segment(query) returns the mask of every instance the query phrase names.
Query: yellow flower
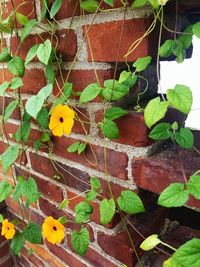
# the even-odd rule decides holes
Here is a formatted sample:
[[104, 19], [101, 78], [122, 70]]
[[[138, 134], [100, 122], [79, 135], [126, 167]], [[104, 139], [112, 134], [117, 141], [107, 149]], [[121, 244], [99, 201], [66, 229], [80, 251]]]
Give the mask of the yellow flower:
[[42, 233], [43, 237], [47, 239], [50, 243], [54, 244], [59, 243], [64, 239], [64, 227], [59, 221], [55, 219], [51, 216], [50, 216], [46, 218], [42, 226]]
[[154, 234], [150, 236], [144, 240], [140, 246], [140, 248], [146, 251], [148, 251], [152, 249], [158, 245], [160, 242], [161, 244], [161, 240], [159, 239], [157, 234]]
[[71, 132], [72, 126], [73, 128], [74, 122], [75, 112], [71, 109], [68, 106], [59, 104], [52, 110], [52, 113], [50, 118], [49, 129], [52, 130], [53, 135], [61, 137], [64, 134], [70, 134]]
[[4, 219], [2, 222], [2, 229], [1, 234], [3, 237], [4, 235], [6, 239], [12, 239], [15, 234], [15, 228], [14, 224], [11, 223], [7, 220], [9, 219]]

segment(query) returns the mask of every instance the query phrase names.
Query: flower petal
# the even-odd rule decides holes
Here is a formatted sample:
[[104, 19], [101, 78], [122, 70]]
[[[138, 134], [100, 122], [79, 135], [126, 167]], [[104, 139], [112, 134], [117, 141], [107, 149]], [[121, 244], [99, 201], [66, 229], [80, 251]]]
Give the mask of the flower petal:
[[52, 132], [54, 136], [56, 136], [61, 137], [63, 134], [63, 127], [62, 123], [59, 123], [56, 127], [52, 129]]
[[74, 119], [75, 115], [75, 114], [74, 110], [70, 108], [67, 106], [63, 106], [63, 111], [62, 115], [65, 121], [65, 119]]
[[68, 120], [64, 120], [63, 125], [63, 130], [65, 134], [70, 134], [73, 126], [74, 124], [74, 120], [72, 119], [66, 119]]

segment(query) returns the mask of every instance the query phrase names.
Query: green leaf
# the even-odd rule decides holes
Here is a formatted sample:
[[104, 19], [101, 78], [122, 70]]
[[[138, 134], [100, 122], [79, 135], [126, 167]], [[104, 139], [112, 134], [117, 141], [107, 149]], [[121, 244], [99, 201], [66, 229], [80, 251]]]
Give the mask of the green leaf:
[[32, 117], [36, 119], [36, 118], [38, 114], [42, 108], [44, 101], [44, 95], [42, 94], [40, 95], [38, 95], [30, 97], [26, 103], [25, 108], [27, 113], [32, 116]]
[[93, 208], [89, 203], [85, 202], [80, 202], [80, 203], [76, 205], [75, 210], [75, 222], [78, 223], [84, 223], [89, 220], [90, 214], [92, 214], [93, 210]]
[[19, 146], [17, 145], [11, 146], [13, 145], [9, 146], [6, 150], [1, 156], [1, 162], [3, 169], [4, 174], [6, 174], [10, 166], [15, 162], [18, 157], [19, 153]]
[[8, 48], [6, 47], [7, 48], [3, 48], [2, 52], [0, 54], [0, 62], [7, 62], [12, 59], [12, 58], [9, 52], [8, 53]]
[[136, 213], [144, 212], [145, 210], [142, 202], [138, 195], [136, 193], [129, 190], [124, 190], [126, 191], [122, 191], [120, 197], [118, 197], [117, 202], [121, 210], [126, 213], [131, 214], [138, 214]]
[[190, 194], [197, 199], [199, 199], [200, 201], [200, 176], [196, 175], [192, 175], [194, 176], [191, 176], [189, 182], [187, 184], [187, 188]]
[[37, 20], [35, 19], [31, 19], [33, 20], [29, 20], [26, 24], [25, 26], [21, 32], [21, 35], [20, 38], [22, 44], [24, 41], [27, 37], [31, 31], [35, 26], [37, 24]]
[[160, 197], [159, 195], [158, 204], [165, 207], [180, 207], [184, 205], [188, 199], [189, 197], [189, 192], [186, 190], [184, 190], [184, 184], [180, 183], [174, 183], [170, 185], [161, 193]]
[[63, 216], [58, 219], [58, 220], [61, 224], [65, 224], [67, 221], [67, 220], [66, 216]]
[[151, 131], [149, 135], [149, 137], [155, 140], [164, 140], [168, 139], [172, 136], [172, 132], [170, 131], [171, 127], [172, 126], [168, 123], [160, 123], [154, 127]]
[[17, 12], [15, 13], [17, 21], [23, 26], [25, 26], [28, 22], [28, 18], [21, 13]]
[[72, 245], [77, 254], [81, 256], [84, 256], [88, 249], [90, 241], [89, 233], [87, 229], [88, 228], [83, 227], [80, 231], [81, 232], [78, 232], [75, 230], [72, 231], [71, 240]]
[[9, 83], [8, 82], [4, 82], [4, 83], [0, 85], [0, 96], [4, 96], [5, 91], [6, 91], [9, 86]]
[[154, 9], [158, 9], [159, 7], [158, 0], [148, 0], [148, 2], [152, 5]]
[[24, 245], [25, 241], [24, 237], [22, 233], [17, 232], [14, 236], [11, 242], [10, 248], [12, 252], [16, 255], [20, 255], [20, 253]]
[[191, 149], [193, 147], [194, 143], [194, 138], [193, 134], [191, 130], [187, 128], [181, 128], [179, 133], [177, 132], [174, 133], [174, 138], [176, 142], [177, 143], [182, 147], [187, 149]]
[[46, 65], [48, 64], [50, 57], [52, 49], [52, 45], [50, 40], [48, 39], [42, 44], [40, 44], [37, 50], [37, 56], [40, 61], [41, 62]]
[[99, 5], [99, 2], [95, 0], [85, 0], [80, 2], [80, 7], [84, 10], [88, 12], [91, 12], [92, 13], [96, 11]]
[[80, 143], [78, 147], [78, 155], [79, 155], [83, 152], [85, 151], [87, 144], [85, 143]]
[[41, 230], [40, 226], [36, 223], [30, 222], [25, 228], [23, 232], [23, 235], [25, 239], [34, 244], [41, 244], [42, 242]]
[[11, 184], [8, 183], [6, 179], [4, 179], [0, 184], [0, 202], [4, 201], [7, 197], [11, 194], [12, 188]]
[[102, 200], [100, 204], [100, 220], [102, 224], [106, 224], [110, 223], [115, 214], [115, 210], [116, 208], [114, 199], [112, 198], [109, 200], [105, 198], [105, 199]]
[[193, 25], [193, 32], [197, 38], [200, 38], [200, 22], [197, 22], [197, 23]]
[[18, 129], [15, 135], [15, 138], [18, 143], [21, 139], [24, 142], [26, 142], [29, 138], [31, 127], [30, 121], [23, 121], [21, 125]]
[[45, 107], [43, 107], [39, 112], [37, 115], [36, 119], [37, 121], [43, 129], [48, 129], [49, 121], [49, 113], [47, 108]]
[[178, 248], [178, 250], [173, 254], [172, 259], [174, 259], [180, 266], [187, 267], [199, 267], [200, 265], [200, 239], [194, 238], [193, 239], [187, 242]]
[[104, 119], [100, 127], [101, 127], [102, 133], [103, 131], [104, 136], [110, 139], [117, 139], [119, 136], [119, 131], [117, 126], [116, 123], [111, 120], [105, 119]]
[[113, 7], [114, 7], [114, 0], [104, 0], [105, 3]]
[[129, 93], [129, 87], [126, 85], [115, 80], [106, 80], [104, 83], [104, 89], [102, 89], [101, 93], [105, 100], [109, 101], [113, 101], [118, 100]]
[[21, 78], [17, 77], [16, 77], [11, 80], [13, 81], [11, 81], [9, 86], [11, 90], [12, 89], [15, 90], [16, 89], [24, 85], [23, 84], [23, 83]]
[[[193, 25], [191, 25], [187, 27], [184, 31], [184, 32], [178, 39], [181, 43], [182, 44], [184, 49], [188, 49], [191, 46], [193, 38]], [[192, 34], [189, 34], [190, 33]]]
[[96, 83], [95, 83], [88, 85], [83, 91], [81, 94], [79, 101], [80, 103], [84, 103], [88, 102], [92, 100], [96, 97], [98, 96], [101, 91], [101, 87], [98, 87], [100, 86]]
[[28, 52], [26, 56], [25, 62], [25, 66], [36, 56], [39, 45], [37, 44], [33, 46], [32, 46]]
[[99, 180], [95, 177], [91, 177], [90, 179], [90, 183], [92, 190], [96, 190], [95, 191], [100, 189], [101, 188], [101, 184]]
[[48, 0], [42, 0], [42, 6], [41, 19], [44, 19], [48, 10]]
[[184, 60], [186, 55], [185, 50], [182, 43], [177, 39], [174, 42], [173, 49], [173, 53], [176, 57], [176, 59], [177, 63], [182, 63]]
[[10, 117], [13, 112], [17, 106], [18, 102], [19, 101], [15, 100], [11, 102], [10, 102], [8, 106], [6, 107], [4, 116], [3, 118], [4, 122], [8, 122], [7, 121]]
[[14, 201], [18, 201], [21, 196], [25, 197], [27, 205], [29, 205], [29, 204], [37, 201], [39, 197], [39, 193], [37, 187], [37, 185], [35, 181], [32, 177], [28, 177], [30, 178], [26, 181], [27, 180], [19, 180], [17, 184], [14, 189], [13, 195], [13, 199]]
[[64, 208], [68, 207], [69, 203], [69, 200], [67, 199], [65, 199], [60, 203], [59, 208], [61, 210], [66, 209]]
[[62, 4], [62, 0], [55, 0], [51, 8], [50, 13], [50, 17], [51, 19], [57, 14], [60, 9]]
[[159, 55], [162, 57], [168, 57], [172, 54], [174, 45], [174, 41], [172, 40], [166, 40], [160, 48], [159, 51]]
[[167, 92], [167, 98], [170, 105], [171, 105], [178, 110], [186, 114], [186, 116], [190, 112], [193, 100], [192, 93], [189, 87], [183, 85], [177, 84], [174, 89], [168, 89]]
[[72, 153], [76, 152], [77, 151], [80, 144], [80, 142], [76, 142], [74, 143], [68, 147], [67, 152]]
[[53, 65], [51, 61], [49, 61], [48, 64], [45, 69], [45, 75], [49, 83], [50, 82], [52, 84], [54, 84], [55, 79], [55, 75]]
[[122, 83], [128, 80], [132, 74], [130, 71], [125, 71], [125, 70], [121, 72], [120, 75], [118, 82], [121, 83]]
[[24, 65], [24, 61], [20, 58], [22, 57], [14, 56], [8, 63], [8, 68], [12, 74], [14, 74], [16, 76], [23, 77], [24, 75], [25, 69]]
[[156, 98], [150, 101], [149, 102], [146, 107], [144, 111], [144, 117], [146, 125], [150, 128], [157, 122], [165, 116], [169, 103], [165, 101], [161, 102], [159, 97]]
[[49, 134], [50, 133], [44, 132], [40, 138], [41, 141], [43, 142], [47, 142], [51, 140]]
[[147, 2], [147, 0], [135, 0], [132, 5], [131, 8], [136, 8], [144, 6]]
[[0, 216], [0, 222], [1, 224], [4, 219], [3, 215], [1, 213]]
[[129, 113], [125, 110], [119, 107], [112, 107], [108, 109], [107, 109], [105, 113], [105, 118], [109, 120], [113, 120], [121, 117], [128, 114]]
[[134, 62], [133, 67], [137, 68], [135, 70], [135, 72], [139, 72], [144, 70], [148, 67], [152, 60], [152, 57], [150, 56], [146, 56], [148, 57], [139, 58]]
[[49, 97], [49, 96], [52, 92], [53, 88], [52, 84], [49, 84], [45, 86], [38, 92], [37, 96], [38, 95], [39, 97], [40, 95], [44, 97], [44, 99], [48, 99], [46, 98]]
[[89, 191], [86, 195], [86, 199], [87, 201], [91, 201], [95, 200], [98, 194], [96, 191], [90, 190], [92, 191]]

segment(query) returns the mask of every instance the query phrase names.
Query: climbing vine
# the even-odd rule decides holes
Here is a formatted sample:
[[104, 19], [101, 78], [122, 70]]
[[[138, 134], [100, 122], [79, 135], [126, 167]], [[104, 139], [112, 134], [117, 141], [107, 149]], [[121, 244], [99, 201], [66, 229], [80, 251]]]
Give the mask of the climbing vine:
[[[125, 1], [121, 1], [124, 9], [130, 8], [134, 9], [149, 5], [154, 15], [154, 21], [145, 34], [128, 48], [124, 61], [128, 67], [122, 71], [118, 77], [104, 81], [103, 86], [100, 84], [97, 75], [97, 82], [90, 84], [81, 92], [74, 92], [73, 85], [69, 80], [70, 70], [73, 69], [79, 50], [72, 63], [66, 79], [62, 76], [62, 57], [57, 52], [58, 41], [55, 32], [59, 22], [55, 18], [62, 5], [62, 0], [49, 1], [43, 0], [40, 20], [30, 19], [18, 11], [18, 7], [13, 6], [11, 13], [4, 17], [4, 2], [1, 6], [0, 31], [2, 40], [1, 45], [0, 61], [3, 67], [7, 67], [12, 77], [0, 84], [0, 96], [5, 97], [7, 93], [13, 100], [5, 107], [4, 101], [1, 121], [2, 139], [7, 144], [7, 148], [0, 158], [4, 175], [17, 164], [20, 170], [23, 154], [31, 147], [31, 127], [33, 123], [42, 133], [41, 137], [32, 144], [36, 152], [40, 149], [45, 149], [48, 153], [50, 159], [56, 168], [53, 157], [53, 136], [59, 137], [70, 134], [76, 121], [80, 122], [87, 137], [85, 125], [90, 122], [81, 119], [81, 110], [73, 104], [72, 98], [78, 95], [80, 107], [98, 97], [105, 106], [103, 117], [97, 126], [106, 140], [119, 139], [119, 130], [115, 120], [128, 114], [127, 110], [119, 106], [115, 106], [115, 102], [128, 95], [141, 77], [145, 79], [141, 73], [148, 68], [152, 61], [151, 55], [137, 59], [131, 64], [127, 63], [129, 54], [154, 30], [156, 23], [160, 22], [160, 29], [165, 26], [163, 22], [163, 9], [168, 0], [136, 0], [130, 5]], [[31, 176], [27, 179], [21, 174], [16, 177], [13, 171], [13, 178], [12, 185], [5, 177], [0, 184], [0, 203], [10, 197], [19, 205], [20, 215], [23, 220], [23, 225], [17, 220], [10, 221], [6, 218], [0, 217], [1, 226], [1, 235], [11, 240], [11, 250], [15, 255], [19, 255], [26, 241], [36, 244], [41, 244], [43, 239], [47, 239], [51, 244], [59, 244], [64, 240], [68, 218], [64, 216], [59, 218], [46, 217], [42, 225], [30, 221], [31, 207], [41, 196], [36, 181]], [[110, 198], [105, 198], [100, 180], [95, 177], [90, 177], [90, 189], [83, 193], [83, 200], [75, 206], [73, 222], [82, 226], [80, 231], [75, 230], [71, 231], [71, 242], [75, 251], [82, 256], [86, 253], [90, 242], [90, 235], [86, 226], [90, 221], [90, 217], [93, 212], [91, 201], [100, 200], [100, 220], [103, 225], [110, 224], [116, 213], [119, 213], [123, 221], [126, 221], [126, 214], [132, 215], [146, 211], [142, 201], [136, 193], [130, 190], [123, 190], [116, 200], [108, 179]], [[168, 89], [166, 95], [159, 96], [149, 101], [144, 110], [140, 105], [140, 98], [148, 89], [148, 82], [144, 91], [138, 95], [135, 111], [144, 111], [145, 123], [150, 130], [149, 138], [161, 141], [169, 139], [175, 144], [185, 149], [192, 149], [194, 145], [194, 137], [191, 130], [182, 126], [176, 120], [171, 124], [165, 121], [165, 116], [169, 108], [173, 108], [186, 115], [191, 111], [192, 103], [192, 91], [185, 85], [175, 84], [173, 89]], [[190, 195], [200, 200], [200, 177], [198, 169], [186, 182], [172, 184], [163, 191], [158, 199], [158, 205], [166, 207], [180, 207], [186, 203]], [[193, 35], [200, 38], [200, 22], [188, 27], [175, 38], [159, 44], [158, 61], [159, 65], [159, 57], [163, 58], [174, 57], [178, 63], [183, 62], [186, 56], [186, 50], [191, 47]], [[40, 89], [38, 93], [28, 98], [26, 102], [21, 98], [21, 89], [26, 69], [35, 57], [42, 65], [46, 79], [46, 85]], [[166, 261], [163, 266], [167, 267], [199, 267], [200, 240], [195, 238], [183, 245], [175, 251], [171, 258]], [[31, 47], [24, 60], [18, 55], [11, 53], [9, 47], [4, 46], [3, 40], [4, 34], [19, 36], [18, 50], [34, 29], [42, 29], [50, 34], [50, 38], [45, 40], [38, 34], [42, 42]], [[94, 13], [94, 20], [98, 12], [104, 12], [100, 5], [104, 2], [114, 8], [114, 0], [99, 1], [93, 0], [80, 1], [80, 6], [83, 16], [85, 12]], [[81, 157], [86, 157], [85, 152], [89, 146], [93, 152], [94, 163], [87, 159], [89, 163], [96, 164], [96, 156], [89, 138], [83, 142], [77, 141], [65, 149], [70, 153], [76, 153]], [[21, 122], [11, 141], [6, 132], [6, 124], [16, 108], [20, 108]], [[156, 234], [147, 238], [141, 245], [142, 249], [149, 250], [160, 244], [168, 246], [161, 241]], [[64, 199], [58, 209], [63, 210], [70, 204], [70, 199]], [[56, 73], [60, 74], [62, 81], [61, 87], [56, 77]], [[55, 85], [60, 89], [56, 96], [53, 91]], [[106, 163], [106, 149], [104, 149], [104, 159]], [[85, 39], [88, 38], [89, 26]], [[20, 24], [20, 30], [15, 26]], [[40, 24], [43, 20], [47, 24]], [[59, 172], [57, 177], [53, 177], [59, 179]]]

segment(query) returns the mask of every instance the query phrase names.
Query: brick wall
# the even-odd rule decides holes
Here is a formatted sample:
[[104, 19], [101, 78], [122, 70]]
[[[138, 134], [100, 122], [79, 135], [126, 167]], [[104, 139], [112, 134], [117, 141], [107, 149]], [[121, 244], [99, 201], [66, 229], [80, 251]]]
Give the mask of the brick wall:
[[[31, 175], [35, 178], [42, 196], [36, 206], [32, 206], [31, 220], [41, 223], [46, 216], [60, 217], [65, 214], [68, 218], [73, 217], [74, 206], [82, 200], [80, 193], [88, 189], [89, 176], [97, 176], [101, 181], [104, 195], [108, 196], [109, 192], [105, 170], [104, 154], [106, 148], [108, 175], [115, 197], [119, 197], [121, 190], [128, 189], [138, 191], [137, 186], [154, 192], [151, 186], [144, 184], [153, 179], [157, 185], [160, 173], [155, 173], [155, 177], [150, 175], [160, 164], [159, 160], [154, 158], [146, 158], [151, 148], [151, 142], [148, 137], [148, 131], [144, 123], [143, 114], [129, 110], [129, 114], [121, 119], [116, 120], [120, 131], [120, 138], [115, 141], [105, 141], [99, 132], [96, 124], [101, 118], [104, 105], [97, 97], [93, 102], [81, 106], [81, 110], [84, 120], [88, 120], [91, 124], [85, 124], [86, 135], [79, 122], [74, 125], [71, 135], [53, 139], [53, 157], [55, 161], [56, 170], [51, 161], [45, 149], [36, 153], [33, 147], [33, 142], [41, 137], [41, 131], [32, 123], [30, 147], [23, 156], [21, 171], [24, 176]], [[57, 29], [58, 45], [57, 49], [63, 59], [62, 69], [64, 77], [67, 76], [76, 52], [80, 49], [77, 59], [69, 76], [69, 81], [73, 83], [76, 91], [81, 91], [89, 84], [96, 81], [91, 53], [91, 49], [96, 71], [101, 84], [106, 79], [113, 78], [115, 61], [123, 62], [128, 47], [138, 38], [144, 34], [151, 21], [151, 13], [149, 8], [127, 11], [124, 22], [124, 9], [99, 13], [93, 22], [94, 14], [87, 14], [81, 18], [79, 9], [75, 10], [75, 16], [71, 24], [71, 20], [77, 0], [64, 1], [64, 3], [56, 18], [60, 22]], [[133, 251], [127, 234], [118, 216], [106, 227], [101, 225], [99, 219], [98, 200], [93, 203], [94, 211], [90, 222], [87, 227], [90, 233], [91, 243], [88, 251], [83, 258], [75, 254], [70, 244], [69, 234], [61, 246], [52, 245], [45, 241], [43, 245], [32, 245], [27, 242], [18, 261], [19, 266], [47, 266], [60, 267], [65, 266], [80, 267], [84, 266], [107, 267], [121, 266], [123, 263], [130, 267], [136, 263], [137, 259]], [[163, 222], [166, 215], [166, 209], [154, 207], [155, 198], [144, 192], [141, 196], [144, 201], [147, 213], [130, 218], [131, 224], [146, 236], [159, 229]], [[42, 65], [35, 60], [28, 65], [23, 81], [25, 85], [21, 88], [22, 98], [25, 102], [31, 95], [36, 93], [46, 84]], [[19, 41], [18, 36], [5, 35], [5, 43], [14, 52], [25, 58], [27, 52], [31, 46], [41, 41], [37, 34], [41, 34], [44, 40], [50, 37], [42, 30], [34, 30], [22, 45], [18, 51], [16, 51]], [[84, 141], [89, 139], [97, 158], [97, 164], [93, 164], [94, 158], [90, 147], [87, 148], [85, 157], [72, 153], [67, 153], [67, 147], [75, 141]], [[151, 36], [144, 40], [138, 48], [127, 59], [132, 62], [137, 58], [151, 54], [155, 47]], [[41, 4], [39, 0], [27, 0], [25, 5], [20, 7], [20, 11], [26, 15], [31, 14], [31, 18], [41, 15]], [[12, 136], [20, 123], [20, 113], [16, 109], [3, 132], [12, 143]], [[162, 180], [180, 180], [178, 175], [170, 173], [171, 162], [166, 163], [164, 155], [161, 171], [163, 175]], [[9, 218], [19, 217], [18, 206], [9, 198], [7, 202]], [[141, 238], [131, 226], [127, 226], [137, 249], [141, 241]], [[74, 199], [63, 212], [58, 209], [60, 202], [65, 198]], [[10, 75], [5, 66], [1, 65], [0, 83], [4, 77], [8, 79]], [[78, 225], [68, 222], [67, 226], [68, 230], [77, 229]], [[0, 144], [0, 153], [4, 151], [6, 147], [2, 140]], [[122, 41], [119, 50], [119, 36], [123, 26]], [[77, 98], [75, 97], [72, 103], [80, 108]], [[15, 165], [14, 171], [19, 175], [19, 164]], [[11, 100], [9, 93], [5, 99], [7, 105]], [[29, 248], [34, 249], [34, 254], [28, 255]], [[169, 182], [158, 182], [165, 187]], [[85, 36], [88, 31], [90, 44]], [[54, 87], [54, 94], [58, 93], [58, 88]], [[22, 1], [13, 0], [16, 5]], [[59, 181], [53, 178], [59, 174]], [[10, 0], [7, 9], [11, 8]], [[10, 180], [11, 173], [6, 177]], [[58, 83], [60, 78], [57, 73]], [[119, 69], [123, 67], [119, 63]], [[162, 189], [158, 188], [157, 193]]]

